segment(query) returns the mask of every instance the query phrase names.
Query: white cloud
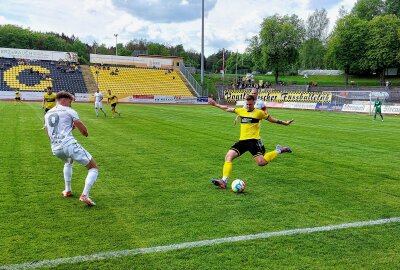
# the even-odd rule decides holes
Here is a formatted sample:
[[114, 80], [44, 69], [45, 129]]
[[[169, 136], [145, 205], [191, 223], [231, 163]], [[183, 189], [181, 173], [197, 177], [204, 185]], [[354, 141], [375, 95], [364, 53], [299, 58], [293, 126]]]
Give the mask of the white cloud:
[[[70, 36], [74, 35], [84, 42], [91, 44], [95, 39], [99, 44], [104, 43], [108, 46], [115, 46], [115, 40], [114, 34], [118, 32], [118, 42], [125, 43], [134, 39], [145, 39], [149, 41], [167, 43], [171, 45], [183, 44], [185, 50], [194, 49], [200, 53], [201, 21], [201, 0], [177, 0], [171, 1], [151, 0], [137, 0], [133, 1], [121, 0], [55, 0], [51, 1], [43, 0], [2, 0], [0, 7], [0, 24], [10, 23], [29, 28], [36, 31], [63, 33]], [[347, 10], [351, 10], [356, 0], [326, 0], [322, 2], [311, 0], [271, 0], [267, 1], [259, 0], [205, 0], [206, 17], [205, 22], [205, 54], [209, 55], [223, 48], [233, 51], [243, 52], [247, 46], [246, 40], [259, 33], [261, 24], [264, 18], [275, 14], [286, 15], [296, 14], [304, 20], [317, 8], [314, 3], [326, 3], [331, 30], [338, 16], [339, 9], [342, 4]], [[161, 16], [162, 20], [151, 17], [155, 15]], [[136, 12], [141, 12], [140, 17]], [[143, 6], [138, 6], [141, 2]]]

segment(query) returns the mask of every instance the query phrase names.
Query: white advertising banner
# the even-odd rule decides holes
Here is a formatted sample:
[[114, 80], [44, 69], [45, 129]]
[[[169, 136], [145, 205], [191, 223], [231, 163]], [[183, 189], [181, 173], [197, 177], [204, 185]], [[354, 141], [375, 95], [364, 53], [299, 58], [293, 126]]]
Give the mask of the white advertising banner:
[[295, 109], [300, 109], [315, 110], [317, 103], [312, 103], [294, 102], [284, 102], [282, 108]]
[[[89, 102], [91, 97], [91, 95], [86, 93], [76, 93], [75, 96], [75, 101], [78, 102]], [[93, 94], [92, 96], [94, 96]]]
[[154, 103], [154, 96], [152, 95], [142, 95], [144, 96], [138, 95], [132, 95], [134, 96], [130, 96], [123, 98], [119, 99], [120, 102], [133, 103]]
[[[29, 100], [34, 101], [39, 100], [43, 100], [43, 98], [44, 92], [30, 92], [20, 91], [21, 100]], [[0, 99], [15, 99], [15, 92], [11, 91], [0, 91]]]
[[174, 96], [154, 96], [154, 102], [157, 103], [176, 103], [175, 98]]
[[60, 61], [78, 62], [78, 56], [76, 53], [72, 52], [47, 51], [35, 50], [18, 49], [8, 48], [0, 48], [0, 57], [7, 58], [23, 59], [36, 60]]
[[381, 110], [383, 114], [400, 114], [400, 106], [392, 106], [382, 105], [382, 110]]
[[366, 104], [344, 104], [342, 110], [342, 111], [347, 112], [353, 112], [368, 113], [370, 112], [370, 108], [372, 107], [374, 107]]
[[124, 56], [106, 55], [94, 54], [90, 54], [90, 62], [94, 64], [108, 64], [115, 65], [113, 64], [126, 65], [133, 65], [139, 67], [147, 67], [154, 68], [152, 67], [161, 68], [167, 68], [173, 66], [173, 60], [171, 59], [158, 58], [144, 57], [134, 57]]

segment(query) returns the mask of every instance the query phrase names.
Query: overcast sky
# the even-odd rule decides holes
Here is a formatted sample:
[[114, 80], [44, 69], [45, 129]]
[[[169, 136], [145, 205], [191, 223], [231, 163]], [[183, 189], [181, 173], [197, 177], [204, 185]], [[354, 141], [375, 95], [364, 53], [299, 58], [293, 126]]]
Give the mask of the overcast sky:
[[[108, 46], [114, 46], [116, 41], [114, 34], [118, 34], [117, 41], [125, 44], [132, 39], [144, 39], [148, 41], [172, 45], [182, 44], [186, 50], [192, 49], [201, 52], [201, 0], [37, 0], [1, 0], [0, 9], [0, 24], [12, 24], [28, 28], [34, 31], [64, 33], [69, 36], [73, 35], [77, 37], [83, 42], [91, 44], [95, 41], [100, 44], [104, 43]], [[259, 33], [261, 23], [263, 19], [274, 14], [285, 15], [295, 14], [304, 20], [317, 9], [326, 8], [330, 21], [330, 30], [334, 25], [341, 5], [350, 11], [357, 0], [205, 0], [205, 55], [207, 56], [223, 48], [233, 51], [243, 52], [247, 46], [246, 40]]]

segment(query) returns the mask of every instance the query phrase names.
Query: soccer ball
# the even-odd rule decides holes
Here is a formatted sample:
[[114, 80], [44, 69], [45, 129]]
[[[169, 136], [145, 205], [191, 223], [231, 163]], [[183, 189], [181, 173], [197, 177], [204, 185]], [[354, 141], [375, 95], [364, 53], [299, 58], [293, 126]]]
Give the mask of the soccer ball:
[[233, 191], [239, 193], [240, 193], [244, 191], [246, 186], [245, 182], [239, 179], [237, 179], [233, 181], [231, 186]]

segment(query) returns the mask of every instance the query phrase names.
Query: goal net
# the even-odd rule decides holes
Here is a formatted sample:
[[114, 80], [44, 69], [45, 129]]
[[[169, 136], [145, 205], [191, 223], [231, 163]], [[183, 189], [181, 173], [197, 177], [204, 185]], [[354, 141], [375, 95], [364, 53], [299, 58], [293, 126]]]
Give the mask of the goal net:
[[326, 93], [331, 93], [332, 97], [331, 103], [335, 105], [343, 105], [346, 107], [346, 104], [348, 108], [350, 103], [352, 107], [357, 106], [362, 107], [364, 112], [371, 114], [373, 109], [375, 100], [378, 98], [382, 101], [385, 102], [389, 95], [387, 92], [371, 91], [323, 91]]

